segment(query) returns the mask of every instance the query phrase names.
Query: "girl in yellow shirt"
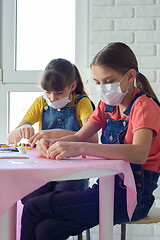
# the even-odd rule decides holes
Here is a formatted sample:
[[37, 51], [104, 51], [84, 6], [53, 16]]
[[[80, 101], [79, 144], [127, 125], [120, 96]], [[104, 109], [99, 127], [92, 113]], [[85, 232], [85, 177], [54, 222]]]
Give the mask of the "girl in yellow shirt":
[[[64, 59], [53, 59], [46, 67], [40, 82], [41, 88], [45, 91], [44, 95], [36, 99], [32, 105], [27, 112], [23, 119], [18, 125], [8, 136], [8, 142], [13, 144], [15, 139], [18, 143], [22, 138], [28, 139], [33, 146], [39, 139], [44, 138], [50, 139], [64, 136], [71, 135], [77, 131], [86, 123], [88, 119], [91, 115], [93, 111], [92, 105], [90, 100], [85, 92], [83, 83], [79, 72], [76, 66], [70, 62]], [[39, 132], [35, 134], [32, 125], [37, 122], [39, 122]], [[93, 137], [93, 141], [97, 141], [97, 139]]]

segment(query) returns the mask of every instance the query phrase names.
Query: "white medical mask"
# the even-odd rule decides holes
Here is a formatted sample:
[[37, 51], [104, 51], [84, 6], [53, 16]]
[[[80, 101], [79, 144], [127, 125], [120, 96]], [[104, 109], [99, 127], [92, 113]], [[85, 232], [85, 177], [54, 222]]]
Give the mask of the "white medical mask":
[[126, 95], [128, 92], [128, 87], [127, 89], [124, 93], [122, 92], [120, 87], [120, 83], [124, 77], [125, 77], [127, 73], [125, 73], [125, 74], [119, 82], [108, 84], [101, 84], [97, 86], [98, 88], [98, 95], [99, 95], [101, 100], [105, 103], [112, 106], [117, 106], [121, 103], [123, 99]]
[[49, 106], [54, 108], [55, 109], [60, 109], [64, 107], [70, 102], [72, 101], [72, 94], [71, 97], [68, 97], [68, 96], [53, 102], [50, 101], [47, 97], [45, 93], [44, 93], [43, 97], [46, 101]]

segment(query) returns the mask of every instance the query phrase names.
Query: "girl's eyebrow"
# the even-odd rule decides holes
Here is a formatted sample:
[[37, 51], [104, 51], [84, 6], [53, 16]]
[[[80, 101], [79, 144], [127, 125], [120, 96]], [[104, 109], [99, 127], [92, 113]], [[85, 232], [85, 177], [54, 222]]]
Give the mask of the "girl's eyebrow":
[[57, 90], [59, 91], [54, 91], [58, 93], [65, 91], [63, 90]]
[[99, 81], [97, 79], [93, 78], [94, 81]]

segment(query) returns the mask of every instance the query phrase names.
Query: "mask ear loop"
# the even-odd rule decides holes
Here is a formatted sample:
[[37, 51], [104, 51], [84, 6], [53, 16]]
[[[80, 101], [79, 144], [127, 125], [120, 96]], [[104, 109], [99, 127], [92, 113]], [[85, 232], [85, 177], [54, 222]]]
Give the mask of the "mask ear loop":
[[[69, 98], [72, 102], [73, 93], [76, 89], [76, 88], [72, 91], [71, 92], [72, 85], [73, 81], [69, 87], [69, 93], [70, 91], [69, 96]], [[73, 64], [73, 66], [74, 66], [74, 65]], [[76, 84], [77, 84], [77, 83], [76, 82]], [[77, 85], [76, 86], [77, 88]]]
[[[138, 71], [140, 70], [137, 70], [136, 74], [136, 78], [138, 76], [140, 72]], [[131, 84], [130, 82], [129, 84], [126, 91], [128, 91], [129, 88]], [[134, 80], [135, 80], [135, 79], [134, 78]]]
[[71, 90], [71, 86], [70, 85], [69, 91], [69, 95], [68, 96], [70, 101], [72, 101], [73, 93]]
[[124, 75], [119, 82], [119, 85], [120, 83], [124, 78], [128, 72], [128, 70]]
[[68, 96], [65, 96], [69, 98], [70, 102], [72, 101], [73, 93], [75, 91], [71, 91], [71, 84], [69, 88], [69, 92]]
[[[127, 75], [128, 71], [127, 71], [124, 75], [119, 82], [119, 86], [120, 86], [120, 82], [123, 80], [126, 75]], [[130, 84], [131, 83], [129, 83], [125, 92], [129, 92], [128, 91]]]

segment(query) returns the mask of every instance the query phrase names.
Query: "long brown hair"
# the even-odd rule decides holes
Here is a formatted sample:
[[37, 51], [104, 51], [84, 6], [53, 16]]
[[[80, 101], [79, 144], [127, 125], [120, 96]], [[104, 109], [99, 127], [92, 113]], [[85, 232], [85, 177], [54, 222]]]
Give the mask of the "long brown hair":
[[70, 86], [76, 79], [77, 84], [76, 89], [73, 91], [77, 94], [86, 94], [82, 80], [82, 79], [78, 70], [76, 66], [69, 61], [65, 59], [61, 58], [57, 58], [50, 61], [47, 65], [40, 81], [41, 88], [47, 91], [52, 91], [52, 90], [56, 91], [60, 91], [64, 90], [65, 87]]
[[119, 42], [113, 42], [115, 43], [111, 43], [106, 46], [99, 52], [96, 55], [93, 59], [91, 65], [105, 65], [114, 69], [115, 70], [119, 71], [123, 74], [124, 74], [131, 69], [135, 69], [137, 73], [136, 80], [136, 87], [140, 89], [142, 91], [157, 99], [157, 97], [152, 88], [148, 80], [143, 74], [138, 71], [138, 63], [135, 55], [131, 49], [126, 44]]

